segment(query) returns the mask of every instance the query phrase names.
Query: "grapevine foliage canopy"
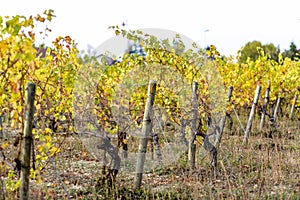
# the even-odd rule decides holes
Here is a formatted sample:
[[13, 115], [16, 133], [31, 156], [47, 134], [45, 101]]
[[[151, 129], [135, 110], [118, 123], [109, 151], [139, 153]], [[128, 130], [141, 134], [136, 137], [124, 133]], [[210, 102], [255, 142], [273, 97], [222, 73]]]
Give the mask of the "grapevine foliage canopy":
[[44, 45], [36, 46], [36, 39], [40, 34], [46, 36], [52, 30], [48, 27], [44, 32], [40, 33], [36, 30], [36, 26], [51, 20], [54, 15], [53, 10], [47, 10], [42, 14], [27, 17], [18, 15], [10, 17], [0, 17], [0, 115], [9, 116], [11, 129], [21, 134], [23, 129], [24, 116], [25, 88], [28, 82], [34, 82], [36, 85], [35, 110], [35, 128], [34, 132], [35, 137], [42, 141], [37, 147], [38, 151], [36, 158], [37, 165], [41, 168], [43, 163], [48, 157], [59, 151], [53, 144], [55, 137], [49, 137], [55, 131], [72, 131], [72, 99], [73, 87], [77, 71], [80, 67], [77, 57], [78, 51], [74, 42], [70, 36], [59, 36], [52, 42], [53, 46], [51, 48]]
[[[194, 43], [190, 42], [190, 48], [187, 48], [186, 44], [178, 34], [171, 35], [171, 37], [167, 38], [156, 37], [141, 30], [129, 31], [123, 30], [113, 25], [112, 27], [118, 37], [122, 37], [129, 41], [134, 47], [126, 51], [120, 56], [109, 53], [105, 54], [99, 52], [100, 57], [89, 64], [82, 67], [78, 74], [78, 81], [75, 85], [75, 93], [76, 101], [75, 118], [76, 130], [81, 130], [78, 132], [92, 132], [96, 134], [104, 135], [110, 133], [114, 134], [125, 131], [133, 135], [137, 136], [140, 131], [145, 104], [147, 91], [147, 86], [150, 80], [157, 80], [157, 90], [155, 100], [155, 109], [154, 114], [156, 121], [154, 125], [154, 129], [162, 131], [159, 124], [164, 124], [170, 122], [176, 126], [178, 132], [183, 120], [189, 121], [192, 117], [191, 113], [193, 109], [191, 102], [192, 94], [192, 86], [193, 82], [198, 82], [199, 86], [198, 98], [199, 110], [199, 118], [206, 119], [208, 116], [219, 115], [224, 111], [225, 93], [217, 68], [211, 60], [207, 58], [206, 52], [200, 48]], [[91, 152], [97, 152], [95, 145], [95, 138], [87, 139], [85, 134], [84, 139]], [[218, 57], [218, 53], [214, 47], [211, 47], [210, 56]], [[206, 124], [203, 124], [203, 130], [206, 130]], [[105, 49], [102, 46], [97, 49]]]

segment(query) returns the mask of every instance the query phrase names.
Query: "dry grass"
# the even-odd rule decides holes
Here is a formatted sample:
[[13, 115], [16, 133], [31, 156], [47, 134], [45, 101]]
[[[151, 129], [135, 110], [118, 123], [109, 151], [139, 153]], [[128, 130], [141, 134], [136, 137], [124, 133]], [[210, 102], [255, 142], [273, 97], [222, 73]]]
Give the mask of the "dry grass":
[[[38, 185], [36, 180], [31, 180], [31, 199], [68, 199], [68, 195], [73, 199], [300, 199], [300, 132], [299, 121], [292, 122], [281, 119], [281, 123], [279, 123], [280, 131], [273, 134], [273, 138], [268, 138], [268, 130], [258, 132], [258, 120], [254, 123], [248, 146], [243, 144], [243, 132], [236, 121], [232, 132], [225, 131], [218, 153], [218, 165], [216, 177], [208, 165], [209, 159], [198, 160], [196, 169], [190, 170], [186, 164], [186, 156], [182, 154], [175, 164], [170, 164], [144, 173], [142, 189], [138, 190], [133, 190], [133, 181], [134, 173], [126, 171], [120, 171], [115, 181], [105, 177], [106, 171], [101, 167], [102, 161], [94, 158], [89, 154], [77, 136], [58, 136], [58, 142], [63, 141], [60, 152], [46, 164], [41, 176], [42, 180]], [[17, 191], [11, 192], [5, 189], [4, 180], [8, 170], [1, 167], [1, 195], [7, 199], [17, 198]], [[13, 155], [13, 150], [8, 150], [5, 155]], [[6, 165], [2, 163], [2, 167]]]

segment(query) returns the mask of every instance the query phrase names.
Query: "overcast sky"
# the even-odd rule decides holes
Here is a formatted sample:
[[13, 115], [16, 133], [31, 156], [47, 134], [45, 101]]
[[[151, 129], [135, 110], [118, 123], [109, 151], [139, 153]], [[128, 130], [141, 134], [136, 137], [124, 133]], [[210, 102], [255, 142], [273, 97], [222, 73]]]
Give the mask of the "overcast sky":
[[210, 44], [214, 44], [222, 55], [235, 55], [238, 50], [245, 44], [250, 41], [256, 40], [260, 41], [264, 44], [269, 43], [279, 46], [281, 50], [288, 49], [291, 42], [294, 41], [298, 48], [300, 48], [300, 1], [296, 0], [202, 0], [186, 0], [182, 1], [170, 0], [107, 0], [103, 1], [97, 0], [1, 0], [0, 14], [3, 16], [8, 15], [34, 15], [38, 13], [42, 13], [45, 9], [53, 9], [56, 16], [51, 23], [46, 24], [52, 31], [49, 41], [59, 35], [70, 35], [79, 45], [79, 49], [87, 49], [88, 44], [96, 48], [108, 39], [114, 36], [113, 31], [108, 29], [108, 26], [115, 25], [121, 25], [123, 21], [128, 23], [128, 28], [132, 29], [149, 28], [160, 28], [172, 30], [180, 33], [190, 38], [202, 46]]

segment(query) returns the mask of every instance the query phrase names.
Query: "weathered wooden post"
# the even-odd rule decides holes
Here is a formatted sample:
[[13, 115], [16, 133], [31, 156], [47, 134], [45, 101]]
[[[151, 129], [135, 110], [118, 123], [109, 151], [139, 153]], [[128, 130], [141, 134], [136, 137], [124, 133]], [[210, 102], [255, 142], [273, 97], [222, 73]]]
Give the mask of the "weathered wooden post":
[[196, 148], [196, 144], [194, 143], [195, 137], [196, 132], [197, 132], [198, 116], [198, 84], [197, 82], [193, 82], [192, 91], [192, 98], [193, 116], [192, 114], [193, 118], [191, 125], [190, 137], [189, 141], [188, 154], [188, 159], [190, 167], [193, 168], [195, 167], [195, 162]]
[[267, 87], [264, 99], [263, 109], [261, 117], [260, 125], [260, 129], [261, 131], [264, 125], [265, 116], [267, 111], [267, 106], [269, 101], [270, 87], [270, 79], [268, 82], [268, 87]]
[[186, 129], [188, 122], [188, 120], [184, 119], [184, 117], [182, 116], [180, 121], [181, 127], [180, 125], [181, 129], [180, 131], [181, 135], [181, 138], [185, 145], [188, 146], [189, 143], [187, 139], [186, 138]]
[[0, 113], [0, 138], [3, 138], [3, 125], [2, 120], [2, 116]]
[[152, 138], [153, 136], [153, 143], [155, 147], [155, 151], [160, 165], [161, 163], [162, 165], [162, 155], [159, 144], [159, 140], [158, 135], [157, 133], [153, 133]]
[[29, 82], [27, 85], [26, 90], [25, 111], [25, 115], [24, 126], [22, 142], [21, 159], [21, 174], [20, 195], [20, 199], [24, 199], [25, 200], [29, 199], [29, 182], [30, 168], [30, 164], [31, 146], [33, 138], [32, 135], [33, 120], [34, 112], [34, 106], [35, 88], [36, 88], [34, 83]]
[[298, 97], [297, 93], [296, 92], [292, 103], [292, 104], [289, 118], [292, 120], [293, 120], [293, 116], [295, 111], [295, 108]]
[[258, 103], [261, 87], [262, 86], [257, 85], [256, 91], [254, 99], [251, 110], [249, 118], [245, 132], [244, 138], [243, 142], [246, 144], [248, 143], [249, 134], [252, 126], [252, 124], [254, 117], [256, 108]]
[[[223, 116], [220, 122], [220, 128], [219, 133], [217, 130], [217, 135], [216, 137], [214, 146], [215, 146], [217, 149], [219, 145], [221, 141], [221, 140], [225, 125], [226, 119], [226, 112], [224, 118]], [[231, 86], [229, 86], [228, 91], [228, 101], [229, 103], [232, 95], [233, 89], [233, 87]]]
[[[276, 124], [276, 120], [278, 111], [280, 107], [281, 99], [281, 94], [279, 93], [278, 95], [276, 104], [273, 115], [273, 120], [274, 122], [272, 123]], [[282, 89], [282, 93], [283, 95], [283, 91]]]
[[155, 94], [156, 92], [156, 81], [152, 80], [151, 80], [148, 87], [148, 95], [146, 103], [144, 115], [143, 119], [143, 123], [141, 137], [139, 143], [137, 159], [136, 172], [134, 183], [134, 186], [137, 190], [141, 185], [143, 172], [145, 159], [146, 154], [148, 137], [149, 137], [152, 131], [152, 122], [151, 115], [153, 107]]

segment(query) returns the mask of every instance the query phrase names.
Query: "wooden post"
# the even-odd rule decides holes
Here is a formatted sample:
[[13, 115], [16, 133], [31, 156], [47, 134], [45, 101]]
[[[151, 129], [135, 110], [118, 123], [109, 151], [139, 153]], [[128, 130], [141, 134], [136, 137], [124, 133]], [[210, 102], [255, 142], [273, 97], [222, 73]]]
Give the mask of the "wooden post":
[[270, 87], [270, 79], [268, 82], [268, 86], [266, 90], [264, 101], [262, 114], [261, 117], [260, 125], [260, 129], [261, 131], [264, 125], [265, 116], [267, 111], [267, 106], [269, 101]]
[[146, 154], [148, 137], [149, 137], [152, 131], [152, 124], [151, 115], [153, 107], [155, 94], [156, 92], [156, 82], [157, 81], [151, 80], [148, 87], [148, 95], [146, 103], [144, 115], [143, 122], [141, 137], [139, 143], [136, 168], [136, 173], [134, 183], [134, 188], [139, 189], [141, 185], [143, 172], [145, 159]]
[[276, 121], [278, 110], [280, 106], [281, 98], [279, 93], [277, 100], [273, 115], [273, 120], [276, 125]]
[[155, 147], [155, 151], [160, 165], [161, 163], [162, 165], [162, 156], [159, 144], [159, 140], [158, 135], [157, 133], [153, 133], [152, 138], [153, 136], [153, 142]]
[[[226, 119], [226, 110], [225, 112], [225, 116], [223, 117], [222, 118], [220, 122], [220, 128], [219, 133], [217, 130], [217, 135], [216, 137], [214, 146], [215, 146], [217, 149], [219, 145], [221, 141], [221, 140], [225, 125]], [[229, 86], [228, 91], [228, 101], [229, 103], [232, 95], [233, 89], [233, 87], [231, 86]]]
[[181, 127], [180, 125], [181, 131], [180, 130], [181, 136], [181, 138], [185, 145], [188, 146], [189, 144], [188, 140], [186, 138], [186, 132], [187, 120], [182, 116], [180, 121]]
[[193, 117], [191, 127], [189, 143], [188, 155], [188, 159], [190, 167], [193, 168], [195, 167], [195, 160], [196, 148], [196, 144], [194, 143], [195, 137], [196, 132], [197, 132], [198, 116], [198, 93], [197, 95], [198, 89], [198, 84], [197, 82], [193, 82], [192, 91], [192, 99], [193, 113]]
[[253, 120], [254, 118], [255, 112], [259, 98], [261, 87], [262, 86], [257, 85], [256, 91], [253, 103], [250, 114], [249, 118], [245, 132], [244, 139], [244, 143], [246, 144], [248, 143], [249, 133], [251, 129]]
[[297, 93], [296, 93], [293, 100], [291, 109], [289, 118], [292, 120], [293, 120], [293, 116], [295, 111], [295, 107], [298, 97]]
[[20, 195], [20, 199], [26, 200], [29, 199], [29, 185], [30, 165], [31, 145], [33, 140], [32, 135], [33, 120], [34, 112], [34, 106], [35, 88], [36, 88], [34, 83], [28, 83], [27, 86], [26, 90], [25, 111], [25, 115], [24, 126], [22, 142], [21, 163], [21, 174]]
[[2, 116], [0, 113], [0, 138], [3, 138], [3, 127]]

